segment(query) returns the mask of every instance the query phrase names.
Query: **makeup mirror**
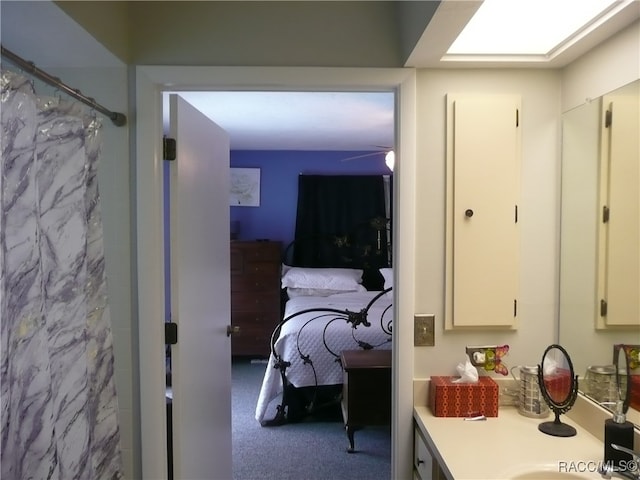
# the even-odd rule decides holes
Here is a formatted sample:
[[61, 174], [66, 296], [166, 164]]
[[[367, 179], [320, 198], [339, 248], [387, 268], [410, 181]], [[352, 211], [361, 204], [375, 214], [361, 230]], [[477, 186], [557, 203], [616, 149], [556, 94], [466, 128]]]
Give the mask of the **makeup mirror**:
[[547, 347], [538, 366], [538, 381], [541, 393], [545, 401], [554, 414], [554, 420], [541, 423], [538, 427], [540, 431], [546, 434], [559, 437], [570, 437], [576, 435], [576, 430], [573, 426], [560, 422], [560, 415], [570, 410], [576, 400], [578, 387], [578, 377], [574, 374], [573, 365], [567, 352], [561, 345], [553, 344]]
[[622, 401], [623, 405], [623, 413], [627, 413], [630, 407], [640, 409], [640, 345], [620, 344], [615, 344], [613, 350], [613, 359], [615, 371], [615, 383], [617, 394], [615, 401]]
[[615, 399], [623, 402], [623, 408], [622, 413], [626, 413], [628, 409], [630, 396], [628, 376], [629, 368], [629, 359], [626, 353], [625, 346], [621, 344], [615, 345], [614, 346], [615, 383], [617, 392], [617, 398]]

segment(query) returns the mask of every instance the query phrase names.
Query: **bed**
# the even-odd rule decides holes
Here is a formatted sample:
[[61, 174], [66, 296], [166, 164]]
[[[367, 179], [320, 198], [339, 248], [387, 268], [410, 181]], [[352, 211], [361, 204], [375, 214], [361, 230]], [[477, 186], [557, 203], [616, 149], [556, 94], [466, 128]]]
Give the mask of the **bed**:
[[[343, 376], [340, 355], [343, 350], [370, 349], [391, 349], [393, 317], [393, 273], [389, 251], [387, 220], [378, 218], [367, 222], [349, 234], [297, 239], [285, 251], [281, 277], [284, 299], [283, 319], [275, 328], [271, 337], [271, 348], [256, 408], [255, 418], [265, 427], [303, 420], [333, 406], [339, 406]], [[302, 260], [291, 253], [297, 245], [313, 243], [314, 261]], [[361, 233], [368, 229], [372, 231], [373, 235]]]

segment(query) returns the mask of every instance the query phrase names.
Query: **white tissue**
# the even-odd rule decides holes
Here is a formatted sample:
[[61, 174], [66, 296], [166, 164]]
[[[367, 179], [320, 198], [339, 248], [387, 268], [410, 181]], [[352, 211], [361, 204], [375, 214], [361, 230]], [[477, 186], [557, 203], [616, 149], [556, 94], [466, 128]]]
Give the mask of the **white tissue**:
[[543, 363], [543, 374], [546, 375], [551, 375], [555, 373], [558, 366], [557, 362], [547, 356], [545, 356]]
[[459, 363], [456, 368], [460, 376], [460, 378], [451, 381], [453, 383], [478, 383], [479, 376], [477, 368], [473, 366], [468, 358], [467, 358], [464, 363]]

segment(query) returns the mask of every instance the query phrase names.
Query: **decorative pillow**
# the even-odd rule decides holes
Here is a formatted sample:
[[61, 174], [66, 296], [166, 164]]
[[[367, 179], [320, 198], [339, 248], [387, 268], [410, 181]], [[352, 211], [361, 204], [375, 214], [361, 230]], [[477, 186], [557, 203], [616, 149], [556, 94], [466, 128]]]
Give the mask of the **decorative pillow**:
[[353, 292], [362, 292], [367, 290], [363, 285], [358, 285], [359, 288], [355, 290], [340, 290], [326, 289], [304, 288], [299, 288], [287, 287], [287, 294], [288, 298], [293, 298], [301, 296], [326, 297], [336, 294], [348, 293]]
[[391, 268], [381, 268], [379, 270], [382, 275], [384, 279], [384, 287], [383, 287], [385, 290], [389, 288], [393, 287], [393, 269]]
[[338, 290], [342, 291], [357, 290], [362, 281], [362, 277], [363, 271], [359, 269], [337, 268], [318, 268], [290, 267], [284, 271], [282, 278], [282, 287], [323, 289]]

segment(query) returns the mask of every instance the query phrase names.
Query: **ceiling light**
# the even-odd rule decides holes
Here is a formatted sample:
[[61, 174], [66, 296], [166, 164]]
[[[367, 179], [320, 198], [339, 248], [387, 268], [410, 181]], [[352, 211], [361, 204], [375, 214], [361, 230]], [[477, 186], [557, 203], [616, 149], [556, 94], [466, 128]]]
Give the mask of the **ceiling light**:
[[615, 4], [626, 3], [620, 0], [485, 0], [448, 50], [447, 55], [546, 55], [606, 13]]
[[385, 163], [390, 170], [392, 171], [394, 170], [395, 162], [395, 155], [394, 151], [389, 151], [385, 156]]

